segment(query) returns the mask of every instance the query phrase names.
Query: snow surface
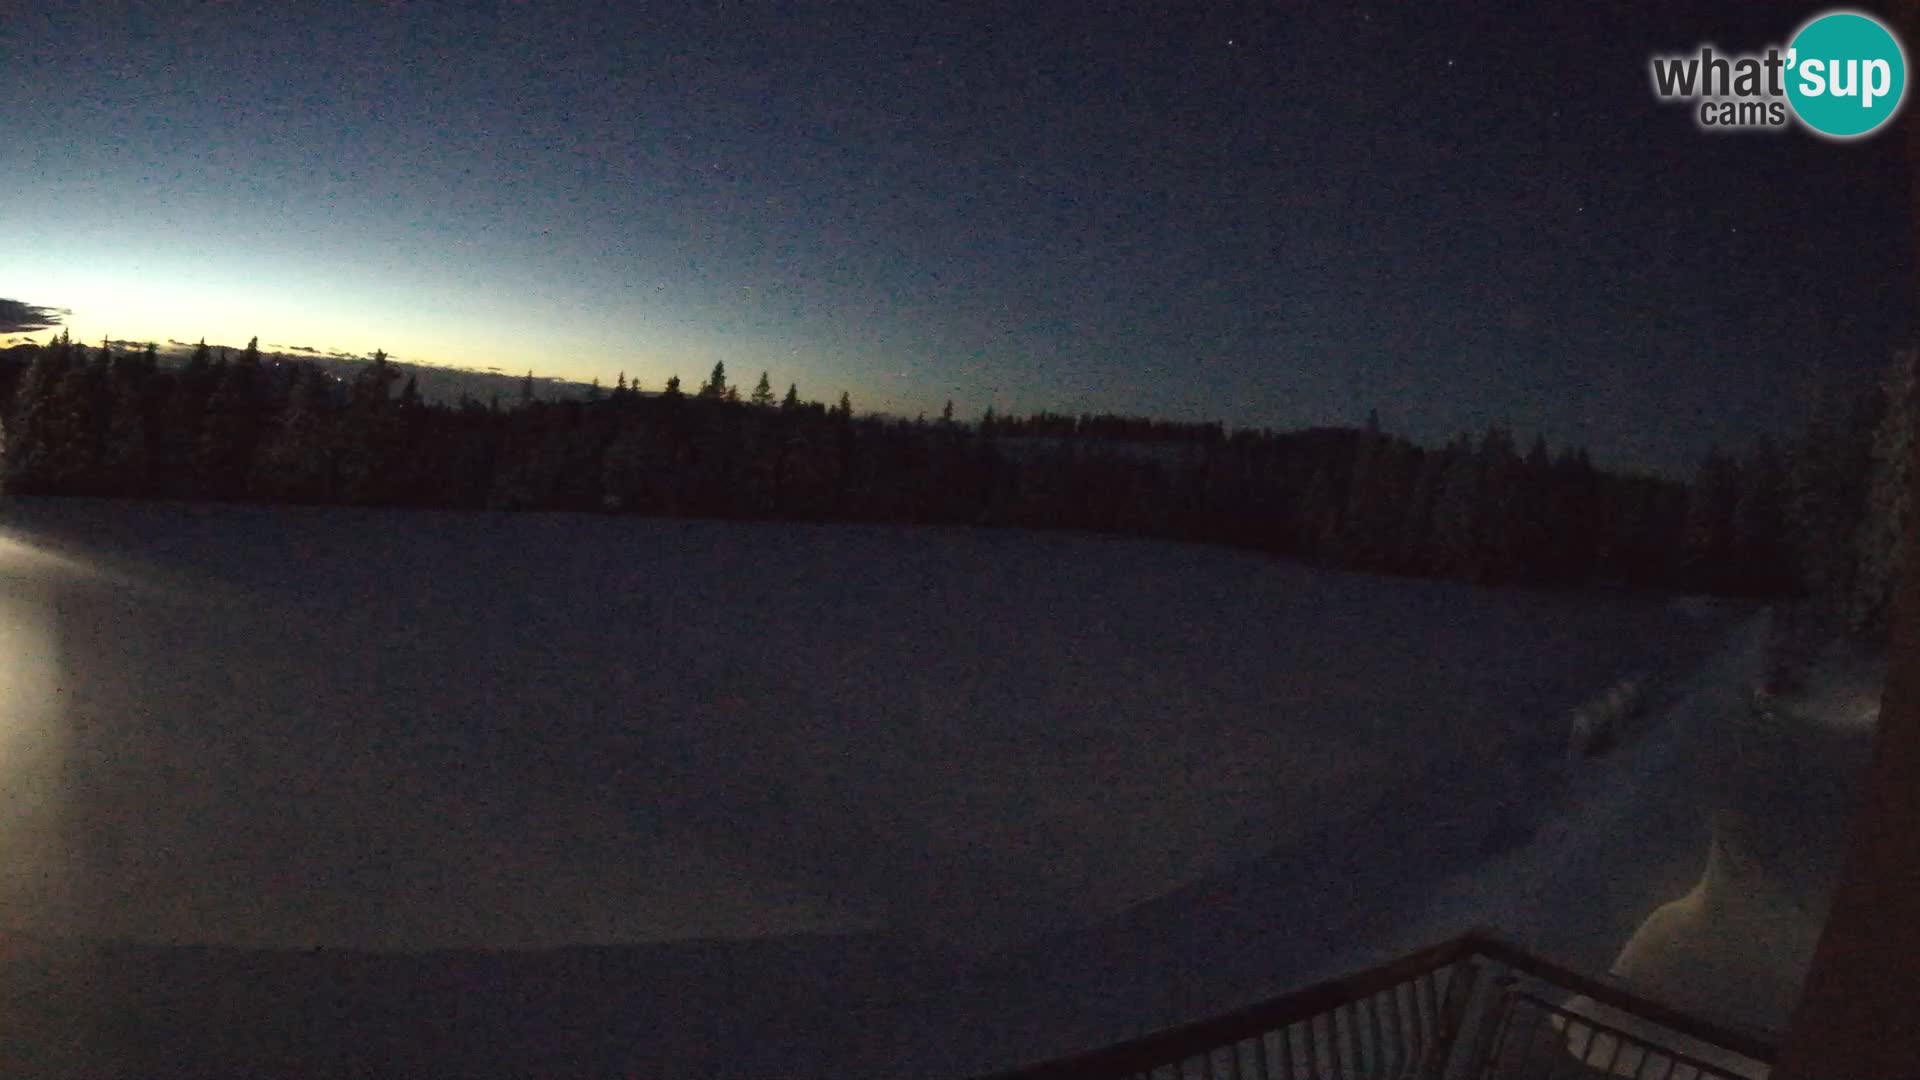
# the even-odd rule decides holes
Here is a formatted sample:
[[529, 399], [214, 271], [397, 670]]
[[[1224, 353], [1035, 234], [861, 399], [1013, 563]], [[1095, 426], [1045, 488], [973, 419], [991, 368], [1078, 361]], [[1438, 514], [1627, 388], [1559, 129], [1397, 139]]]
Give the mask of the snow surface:
[[[1856, 655], [1831, 652], [1814, 665], [1804, 687], [1789, 696], [1728, 700], [1736, 690], [1757, 684], [1765, 622], [1762, 618], [1737, 637], [1727, 656], [1736, 668], [1712, 672], [1701, 703], [1711, 705], [1675, 725], [1705, 752], [1691, 771], [1700, 783], [1711, 833], [1700, 878], [1686, 894], [1655, 909], [1632, 935], [1610, 968], [1611, 974], [1637, 991], [1699, 1015], [1764, 1031], [1784, 1031], [1805, 979], [1824, 921], [1871, 752], [1884, 665]], [[1662, 1036], [1660, 1042], [1737, 1075], [1764, 1079], [1769, 1069], [1692, 1041]], [[1635, 1031], [1633, 1020], [1582, 999], [1571, 1007], [1605, 1023]], [[1664, 1057], [1644, 1064], [1636, 1052], [1614, 1061], [1618, 1076], [1662, 1070]], [[1598, 1065], [1610, 1060], [1611, 1042], [1594, 1047], [1588, 1059]]]
[[[13, 500], [0, 505], [1, 781], [0, 915], [17, 977], [0, 983], [0, 1031], [24, 1032], [11, 1057], [39, 1075], [132, 1073], [208, 1061], [301, 1076], [376, 1069], [496, 1075], [644, 1072], [949, 1075], [1070, 1051], [1236, 1005], [1488, 922], [1573, 964], [1602, 971], [1650, 910], [1687, 892], [1708, 846], [1700, 754], [1738, 696], [1757, 626], [1732, 609], [1676, 610], [1660, 599], [1509, 593], [1309, 570], [1241, 552], [1104, 538], [999, 532]], [[1649, 719], [1599, 762], [1565, 763], [1566, 712], [1614, 679], [1649, 672]]]

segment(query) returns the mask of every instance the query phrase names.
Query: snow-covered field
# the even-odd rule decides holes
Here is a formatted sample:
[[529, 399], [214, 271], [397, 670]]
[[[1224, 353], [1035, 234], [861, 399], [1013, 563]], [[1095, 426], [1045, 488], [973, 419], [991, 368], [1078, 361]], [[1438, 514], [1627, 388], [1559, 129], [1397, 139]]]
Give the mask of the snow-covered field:
[[[1601, 970], [1648, 913], [1699, 879], [1709, 840], [1698, 758], [1729, 709], [1754, 630], [1737, 608], [1672, 606], [1658, 599], [1506, 593], [1315, 571], [1239, 552], [1099, 538], [1022, 533], [14, 500], [0, 505], [0, 813], [0, 925], [11, 926], [12, 977], [0, 982], [0, 1034], [38, 1074], [134, 1072], [202, 1059], [308, 1076], [369, 1068], [496, 1075], [642, 1071], [942, 1075], [1057, 1053], [1250, 1000], [1482, 922]], [[1567, 763], [1567, 713], [1617, 679], [1648, 675], [1648, 715], [1609, 758]], [[54, 944], [47, 936], [326, 950], [263, 953]], [[519, 949], [570, 944], [630, 946], [533, 954], [364, 955], [344, 950]]]

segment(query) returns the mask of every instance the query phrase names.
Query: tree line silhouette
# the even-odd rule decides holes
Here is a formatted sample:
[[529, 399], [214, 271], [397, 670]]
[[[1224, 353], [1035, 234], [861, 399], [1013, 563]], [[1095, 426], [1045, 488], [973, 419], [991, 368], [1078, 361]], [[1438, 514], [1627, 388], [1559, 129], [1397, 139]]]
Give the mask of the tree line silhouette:
[[937, 420], [856, 417], [845, 393], [831, 406], [774, 391], [766, 373], [744, 398], [720, 364], [692, 395], [673, 377], [659, 393], [626, 382], [572, 400], [535, 400], [530, 372], [517, 402], [429, 403], [382, 353], [346, 379], [302, 362], [263, 361], [256, 341], [235, 356], [202, 344], [181, 364], [163, 364], [156, 350], [90, 349], [62, 337], [0, 365], [3, 482], [8, 493], [478, 509], [595, 511], [758, 519], [997, 526], [1084, 530], [1252, 547], [1331, 567], [1479, 583], [1563, 586], [1604, 583], [1729, 594], [1831, 596], [1856, 627], [1877, 625], [1897, 560], [1885, 534], [1904, 506], [1904, 466], [1894, 420], [1911, 427], [1910, 410], [1888, 407], [1894, 380], [1860, 408], [1822, 413], [1789, 451], [1763, 438], [1743, 457], [1709, 453], [1692, 484], [1595, 468], [1583, 449], [1552, 450], [1538, 437], [1523, 451], [1501, 426], [1430, 449], [1382, 431], [1372, 415], [1364, 427], [1278, 432], [1107, 415], [953, 418], [951, 403]]

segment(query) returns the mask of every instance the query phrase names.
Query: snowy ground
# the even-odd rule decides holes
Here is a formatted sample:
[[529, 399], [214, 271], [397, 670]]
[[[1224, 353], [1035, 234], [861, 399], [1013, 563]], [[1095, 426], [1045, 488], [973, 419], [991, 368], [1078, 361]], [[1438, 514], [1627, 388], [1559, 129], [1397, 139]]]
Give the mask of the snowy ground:
[[[309, 1076], [376, 1066], [485, 1074], [645, 1071], [941, 1075], [1056, 1053], [1235, 1004], [1483, 922], [1602, 970], [1646, 914], [1699, 878], [1709, 836], [1695, 782], [1702, 727], [1655, 722], [1611, 759], [1567, 773], [1565, 712], [1616, 677], [1650, 670], [1659, 716], [1721, 717], [1720, 687], [1746, 662], [1730, 610], [1679, 610], [1657, 601], [1524, 595], [1312, 571], [1237, 552], [1106, 539], [992, 532], [777, 526], [581, 517], [289, 511], [18, 500], [0, 507], [4, 821], [0, 827], [0, 921], [18, 930], [0, 997], [0, 1037], [38, 1074], [131, 1072], [204, 1059]], [[49, 943], [45, 935], [249, 946], [326, 946], [326, 952], [236, 952]], [[647, 943], [618, 949], [396, 957], [342, 951]]]

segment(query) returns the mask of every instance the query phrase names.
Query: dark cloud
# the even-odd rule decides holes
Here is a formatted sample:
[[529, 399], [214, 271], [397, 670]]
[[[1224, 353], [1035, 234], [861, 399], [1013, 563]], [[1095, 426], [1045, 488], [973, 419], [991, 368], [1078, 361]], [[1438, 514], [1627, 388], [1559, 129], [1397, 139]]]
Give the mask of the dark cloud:
[[[330, 350], [308, 345], [289, 345], [269, 343], [262, 346], [262, 359], [299, 360], [316, 359], [342, 361], [361, 361], [367, 358], [352, 351]], [[168, 338], [167, 345], [183, 350], [197, 349], [200, 343]], [[238, 347], [209, 342], [207, 347], [218, 350], [238, 351]]]
[[14, 299], [0, 298], [0, 334], [19, 334], [49, 329], [58, 325], [66, 315], [70, 314], [70, 310], [29, 304]]

